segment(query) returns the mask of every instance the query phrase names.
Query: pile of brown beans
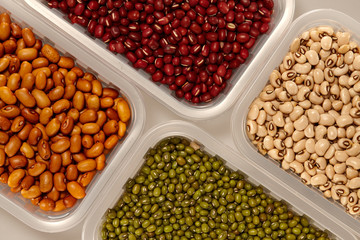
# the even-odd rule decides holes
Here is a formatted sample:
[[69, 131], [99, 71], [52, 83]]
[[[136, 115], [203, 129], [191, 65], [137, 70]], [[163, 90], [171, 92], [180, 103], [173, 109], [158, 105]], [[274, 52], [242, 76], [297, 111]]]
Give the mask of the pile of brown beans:
[[46, 211], [61, 211], [74, 205], [77, 200], [86, 197], [85, 188], [90, 183], [97, 171], [102, 170], [106, 163], [106, 155], [126, 133], [127, 126], [131, 117], [130, 107], [125, 99], [119, 96], [119, 92], [112, 88], [104, 88], [99, 80], [92, 74], [84, 71], [75, 65], [74, 58], [63, 56], [49, 44], [43, 44], [41, 40], [36, 38], [31, 29], [21, 27], [10, 19], [8, 13], [1, 13], [0, 18], [0, 181], [8, 185], [12, 192], [20, 192], [22, 196]]
[[273, 0], [187, 0], [146, 0], [142, 1], [130, 0], [84, 0], [80, 1], [72, 0], [47, 0], [50, 7], [59, 9], [66, 14], [72, 23], [76, 23], [84, 27], [93, 36], [107, 43], [110, 51], [125, 55], [135, 68], [142, 69], [149, 74], [154, 82], [166, 85], [175, 93], [176, 97], [185, 99], [193, 103], [208, 102], [220, 94], [227, 85], [235, 69], [245, 62], [249, 55], [249, 51], [254, 45], [260, 35], [268, 32], [274, 5]]
[[247, 117], [247, 132], [248, 136], [262, 154], [281, 162], [282, 168], [291, 170], [300, 176], [303, 183], [317, 187], [321, 190], [326, 198], [331, 198], [340, 202], [350, 214], [356, 215], [360, 214], [360, 94], [360, 48], [357, 43], [351, 41], [349, 32], [335, 32], [330, 26], [320, 26], [304, 32], [300, 37], [293, 40], [289, 50], [279, 67], [270, 74], [269, 82], [251, 105]]

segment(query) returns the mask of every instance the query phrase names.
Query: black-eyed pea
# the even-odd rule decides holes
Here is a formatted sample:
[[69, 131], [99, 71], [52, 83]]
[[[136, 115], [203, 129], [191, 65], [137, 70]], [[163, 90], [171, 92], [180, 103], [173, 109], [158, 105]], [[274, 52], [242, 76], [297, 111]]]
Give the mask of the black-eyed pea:
[[279, 150], [280, 151], [284, 150], [285, 149], [285, 145], [283, 141], [284, 140], [278, 139], [274, 139], [273, 143], [275, 148]]
[[345, 53], [344, 58], [344, 63], [348, 64], [349, 65], [353, 63], [354, 59], [354, 53], [351, 51], [349, 51]]
[[301, 182], [304, 183], [305, 185], [309, 185], [310, 184], [311, 176], [305, 171], [304, 171], [300, 174]]
[[246, 128], [248, 133], [251, 134], [256, 134], [258, 129], [258, 126], [256, 122], [252, 120], [247, 120], [247, 126]]
[[346, 162], [346, 165], [351, 167], [356, 170], [359, 170], [360, 168], [360, 158], [356, 157], [352, 156], [354, 157], [348, 157], [345, 162]]
[[290, 102], [285, 102], [279, 105], [279, 109], [282, 113], [286, 114], [290, 114], [293, 110], [294, 107], [292, 103]]
[[349, 207], [354, 206], [358, 201], [358, 197], [356, 193], [357, 192], [351, 192], [347, 197], [347, 203]]
[[[288, 92], [287, 94], [287, 91], [281, 91], [278, 95], [278, 97], [279, 101], [284, 102], [288, 102], [292, 100], [291, 96]], [[295, 97], [294, 95], [293, 98]]]
[[[335, 79], [335, 77], [332, 69], [328, 67], [327, 66], [324, 70], [324, 76], [325, 80], [331, 83], [333, 83]], [[338, 85], [334, 85], [332, 86], [336, 86]]]
[[353, 137], [352, 139], [353, 143], [358, 142], [360, 141], [360, 132], [358, 127], [356, 127], [356, 132]]
[[[328, 180], [325, 184], [319, 186], [319, 189], [324, 192], [329, 190], [330, 192], [332, 185], [333, 187], [333, 183], [332, 182]], [[331, 197], [330, 195], [329, 197]]]
[[295, 38], [292, 42], [290, 46], [290, 52], [294, 53], [297, 52], [300, 46], [300, 38]]
[[321, 69], [317, 68], [318, 69], [314, 69], [313, 74], [313, 79], [316, 84], [322, 84], [324, 81], [324, 73]]
[[308, 118], [304, 115], [302, 116], [294, 122], [294, 128], [299, 131], [303, 131], [308, 125], [309, 123]]
[[291, 136], [294, 142], [297, 142], [303, 139], [305, 135], [305, 133], [306, 132], [302, 131], [295, 130]]
[[276, 95], [274, 90], [275, 90], [271, 85], [267, 85], [260, 94], [259, 96], [262, 101], [271, 101], [275, 99]]
[[347, 73], [349, 69], [348, 65], [346, 64], [341, 64], [340, 66], [336, 67], [333, 71], [334, 75], [338, 77]]
[[265, 136], [263, 140], [263, 146], [266, 150], [270, 150], [274, 148], [274, 141], [273, 137], [269, 136]]
[[316, 186], [324, 185], [328, 180], [327, 176], [324, 174], [317, 174], [313, 176], [312, 176], [310, 181], [311, 185]]
[[284, 127], [285, 124], [284, 117], [282, 112], [278, 111], [274, 116], [273, 114], [273, 120], [274, 124], [278, 127]]
[[293, 96], [297, 94], [299, 89], [298, 88], [297, 84], [295, 82], [291, 81], [286, 81], [284, 84], [284, 86], [286, 90], [289, 94]]
[[330, 142], [326, 139], [321, 139], [317, 140], [317, 141], [315, 145], [315, 152], [320, 156], [324, 156], [324, 155], [330, 146]]
[[303, 108], [299, 106], [295, 106], [293, 110], [289, 115], [289, 116], [291, 120], [292, 121], [294, 122], [295, 121], [301, 116], [304, 114], [304, 110]]
[[[306, 53], [301, 51], [299, 52], [297, 52], [293, 54], [293, 56], [296, 62], [302, 64], [306, 62], [306, 56], [304, 54]], [[300, 47], [300, 50], [302, 50], [302, 47]]]
[[286, 132], [282, 129], [280, 129], [275, 135], [274, 137], [279, 139], [284, 140], [287, 136]]
[[338, 45], [341, 46], [347, 44], [349, 44], [350, 34], [349, 32], [338, 32], [336, 33], [337, 41]]
[[340, 150], [336, 150], [334, 156], [335, 160], [339, 162], [346, 162], [349, 157], [349, 155], [344, 151]]
[[[265, 102], [263, 108], [266, 113], [267, 114], [271, 116], [274, 116], [277, 112], [277, 108], [271, 103], [273, 102]], [[262, 119], [265, 116], [261, 115], [263, 116], [260, 116], [260, 111], [257, 117], [258, 118]]]
[[345, 174], [337, 173], [335, 173], [333, 177], [332, 182], [336, 184], [347, 184], [348, 180], [349, 179], [347, 179]]
[[292, 122], [288, 122], [287, 123], [286, 122], [284, 126], [284, 130], [287, 134], [287, 135], [291, 136], [293, 134], [294, 130], [294, 126]]
[[352, 179], [353, 178], [358, 177], [358, 171], [353, 168], [349, 166], [346, 168], [346, 176], [348, 179]]
[[277, 149], [272, 149], [267, 152], [267, 153], [271, 158], [275, 160], [280, 161], [282, 160], [284, 156], [283, 156], [282, 152]]
[[308, 138], [307, 140], [306, 138], [305, 147], [305, 148], [310, 154], [315, 153], [315, 140], [312, 138]]
[[256, 123], [259, 125], [264, 125], [266, 120], [267, 120], [267, 116], [270, 116], [268, 115], [267, 115], [265, 110], [260, 110], [259, 115], [256, 120]]
[[329, 159], [333, 158], [336, 150], [335, 146], [332, 144], [326, 152], [324, 156], [325, 159]]
[[303, 139], [299, 141], [294, 143], [293, 148], [294, 152], [297, 153], [301, 152], [301, 151], [305, 150], [306, 139]]
[[313, 124], [309, 124], [305, 129], [303, 132], [305, 137], [306, 136], [307, 138], [311, 138], [315, 137], [315, 133], [314, 126]]
[[358, 126], [360, 125], [360, 118], [356, 118], [354, 119], [354, 123], [357, 127]]
[[281, 168], [284, 170], [289, 170], [290, 168], [290, 163], [286, 162], [287, 161], [282, 161], [281, 164]]
[[292, 148], [294, 143], [293, 139], [291, 138], [293, 137], [287, 137], [286, 139], [285, 137], [284, 144], [286, 148]]
[[311, 163], [313, 162], [309, 160], [305, 160], [307, 161], [304, 161], [304, 168], [307, 173], [311, 176], [314, 176], [316, 174], [316, 170], [315, 163]]
[[310, 155], [311, 154], [306, 151], [307, 150], [303, 150], [299, 152], [295, 155], [295, 160], [296, 160], [302, 163], [306, 161], [308, 158], [309, 160]]
[[278, 70], [273, 70], [271, 74], [270, 75], [269, 79], [270, 83], [274, 88], [278, 88], [281, 87], [282, 82], [281, 78], [280, 80], [281, 75]]
[[356, 143], [353, 143], [350, 148], [346, 149], [345, 151], [347, 155], [352, 156], [350, 157], [357, 156], [359, 153], [360, 155], [360, 145], [357, 141]]
[[289, 163], [289, 165], [290, 168], [289, 169], [295, 173], [299, 174], [303, 172], [304, 170], [303, 164], [295, 160]]
[[360, 56], [359, 55], [355, 57], [353, 61], [352, 66], [353, 66], [355, 70], [360, 70]]
[[326, 126], [330, 126], [334, 125], [335, 121], [335, 118], [331, 115], [328, 113], [322, 113], [324, 114], [320, 114], [320, 118], [318, 123], [321, 125]]
[[308, 74], [310, 72], [311, 68], [311, 64], [307, 62], [303, 63], [296, 63], [293, 67], [292, 69], [297, 73], [302, 74]]
[[343, 114], [337, 118], [336, 119], [336, 123], [339, 127], [343, 127], [342, 128], [350, 125], [354, 122], [353, 118], [349, 115], [343, 115]]
[[294, 58], [292, 54], [293, 53], [288, 52], [290, 53], [287, 53], [285, 57], [283, 59], [283, 65], [286, 70], [290, 70], [294, 64], [295, 62]]
[[321, 170], [325, 170], [325, 169], [327, 165], [327, 161], [324, 157], [320, 157], [315, 160], [316, 164], [316, 167]]
[[259, 114], [260, 109], [259, 108], [256, 104], [252, 104], [252, 105], [249, 110], [247, 116], [248, 119], [251, 120], [256, 120]]
[[339, 139], [347, 137], [346, 136], [346, 130], [343, 128], [337, 128], [338, 134], [337, 132], [338, 138]]
[[284, 161], [288, 162], [289, 163], [293, 161], [294, 161], [295, 157], [295, 154], [292, 148], [286, 148], [284, 157]]
[[331, 189], [331, 197], [335, 200], [339, 200], [341, 196], [346, 196], [350, 193], [349, 188], [344, 185], [340, 185], [341, 184], [337, 185], [333, 185]]
[[337, 143], [339, 147], [343, 149], [347, 149], [351, 148], [353, 144], [351, 140], [346, 138], [343, 138], [339, 139]]
[[277, 131], [277, 126], [272, 122], [274, 121], [271, 121], [266, 124], [268, 135], [272, 136], [272, 137], [276, 135]]
[[[259, 137], [263, 137], [267, 136], [267, 128], [263, 125], [258, 125], [257, 131], [256, 135]], [[105, 133], [105, 128], [104, 131]], [[109, 135], [108, 133], [107, 135]]]

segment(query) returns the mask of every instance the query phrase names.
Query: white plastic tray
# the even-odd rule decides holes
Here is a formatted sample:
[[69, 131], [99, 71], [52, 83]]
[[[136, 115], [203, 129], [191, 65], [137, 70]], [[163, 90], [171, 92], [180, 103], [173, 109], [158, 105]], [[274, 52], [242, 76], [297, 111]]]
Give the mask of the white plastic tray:
[[100, 40], [94, 38], [88, 34], [86, 29], [78, 25], [71, 24], [66, 15], [57, 9], [50, 9], [47, 5], [47, 0], [26, 0], [24, 1], [42, 16], [42, 20], [47, 22], [52, 28], [61, 28], [66, 33], [66, 37], [76, 39], [78, 43], [88, 46], [92, 49], [95, 56], [105, 62], [120, 75], [129, 79], [134, 83], [178, 115], [185, 118], [194, 120], [207, 119], [217, 116], [229, 109], [243, 91], [247, 89], [246, 81], [263, 68], [263, 62], [270, 56], [277, 45], [283, 34], [290, 24], [293, 18], [295, 4], [295, 0], [274, 0], [274, 12], [268, 33], [265, 34], [258, 38], [256, 45], [250, 50], [250, 55], [245, 64], [241, 65], [233, 74], [232, 78], [228, 82], [228, 86], [221, 94], [210, 103], [197, 105], [192, 104], [183, 99], [181, 100], [175, 97], [173, 92], [168, 89], [168, 86], [155, 84], [147, 73], [133, 68], [126, 58], [120, 55], [115, 55], [105, 48], [108, 46]]
[[292, 41], [302, 33], [310, 28], [322, 25], [328, 25], [333, 27], [335, 31], [349, 31], [351, 34], [351, 39], [360, 44], [360, 23], [347, 15], [338, 11], [329, 9], [318, 9], [304, 14], [297, 18], [292, 24], [280, 43], [278, 48], [274, 50], [274, 54], [264, 65], [263, 70], [254, 78], [249, 79], [247, 92], [240, 98], [233, 111], [231, 119], [231, 127], [234, 141], [236, 146], [245, 157], [252, 161], [276, 176], [289, 186], [289, 188], [306, 198], [308, 203], [316, 206], [326, 212], [327, 215], [333, 219], [338, 219], [347, 226], [360, 237], [360, 224], [359, 217], [354, 217], [344, 211], [346, 209], [337, 202], [323, 197], [321, 191], [315, 188], [306, 186], [300, 182], [300, 177], [294, 174], [289, 171], [285, 171], [279, 167], [278, 163], [260, 154], [248, 138], [246, 134], [246, 119], [249, 107], [253, 101], [259, 94], [267, 83], [272, 70], [278, 67], [287, 52]]
[[163, 139], [174, 136], [184, 137], [190, 140], [194, 140], [202, 146], [205, 151], [212, 155], [216, 155], [225, 160], [227, 166], [234, 170], [239, 169], [247, 178], [251, 183], [264, 186], [272, 197], [285, 200], [293, 211], [300, 215], [304, 214], [313, 220], [311, 223], [321, 229], [328, 229], [331, 237], [338, 239], [349, 240], [356, 239], [353, 235], [345, 230], [339, 223], [339, 221], [333, 220], [326, 216], [326, 211], [317, 208], [312, 204], [308, 204], [302, 195], [295, 192], [285, 183], [281, 180], [271, 175], [266, 171], [260, 168], [253, 162], [241, 156], [228, 147], [216, 140], [201, 129], [190, 123], [182, 121], [176, 120], [163, 124], [157, 125], [144, 134], [137, 144], [129, 151], [123, 166], [116, 174], [112, 176], [107, 185], [99, 195], [88, 216], [83, 227], [82, 240], [101, 240], [100, 234], [104, 215], [109, 207], [110, 209], [116, 204], [123, 192], [123, 187], [128, 179], [134, 177], [137, 172], [144, 162], [143, 158], [149, 148], [153, 147]]
[[0, 206], [26, 224], [35, 229], [45, 232], [57, 232], [64, 231], [75, 226], [82, 221], [101, 189], [105, 186], [113, 172], [120, 166], [123, 161], [124, 156], [140, 135], [143, 129], [145, 120], [145, 111], [141, 97], [137, 89], [117, 75], [116, 73], [107, 68], [104, 62], [96, 60], [85, 45], [79, 46], [74, 45], [69, 39], [65, 38], [63, 32], [51, 29], [45, 22], [40, 19], [39, 15], [29, 11], [24, 4], [18, 1], [0, 1], [0, 11], [9, 13], [13, 21], [15, 21], [22, 27], [26, 26], [32, 28], [35, 34], [45, 42], [50, 43], [65, 55], [72, 56], [77, 59], [76, 63], [85, 70], [98, 74], [98, 78], [102, 80], [107, 85], [119, 89], [121, 93], [129, 102], [132, 113], [132, 118], [126, 138], [123, 139], [107, 157], [107, 165], [104, 170], [98, 173], [86, 190], [87, 196], [82, 200], [78, 201], [74, 207], [59, 213], [41, 211], [39, 207], [33, 206], [29, 200], [23, 198], [20, 193], [15, 194], [11, 192], [9, 187], [4, 184], [0, 184]]

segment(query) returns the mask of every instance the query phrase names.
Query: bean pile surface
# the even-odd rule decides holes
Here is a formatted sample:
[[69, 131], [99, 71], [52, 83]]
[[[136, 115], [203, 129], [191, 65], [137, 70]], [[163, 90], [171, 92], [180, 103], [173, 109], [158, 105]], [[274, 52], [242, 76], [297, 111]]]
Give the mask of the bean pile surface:
[[176, 1], [168, 0], [125, 1], [121, 0], [47, 0], [50, 7], [60, 9], [67, 14], [72, 23], [76, 23], [86, 28], [90, 34], [108, 44], [110, 51], [125, 55], [135, 68], [143, 69], [150, 74], [153, 81], [168, 85], [178, 98], [184, 98], [192, 103], [209, 102], [225, 88], [235, 69], [245, 62], [249, 55], [249, 51], [254, 45], [259, 36], [268, 31], [274, 4], [273, 0], [242, 0], [238, 1], [230, 0], [213, 1], [205, 0]]
[[359, 174], [360, 164], [360, 81], [360, 57], [358, 44], [351, 40], [349, 32], [337, 32], [328, 26], [319, 26], [305, 32], [293, 41], [288, 52], [279, 67], [270, 74], [270, 81], [251, 105], [247, 117], [247, 135], [257, 147], [260, 153], [280, 162], [283, 169], [289, 169], [300, 175], [302, 182], [319, 188], [326, 198], [331, 198], [340, 202], [350, 214], [356, 215], [360, 214], [360, 178]]
[[10, 16], [3, 12], [0, 16], [0, 181], [10, 187], [12, 192], [20, 192], [22, 196], [46, 211], [61, 211], [73, 206], [77, 200], [86, 197], [85, 188], [91, 181], [98, 170], [102, 170], [106, 163], [106, 155], [126, 133], [127, 126], [131, 117], [130, 108], [126, 100], [119, 96], [118, 90], [111, 88], [104, 88], [99, 80], [92, 74], [84, 71], [75, 65], [74, 58], [63, 56], [49, 44], [43, 44], [41, 40], [36, 38], [31, 29], [27, 28], [22, 28], [16, 23], [11, 21]]
[[326, 232], [318, 230], [308, 222], [307, 218], [294, 214], [285, 203], [275, 200], [265, 193], [261, 187], [252, 185], [240, 174], [227, 168], [219, 157], [212, 156], [201, 150], [197, 144], [180, 137], [171, 137], [161, 141], [156, 147], [149, 150], [145, 157], [145, 163], [135, 177], [127, 182], [122, 196], [114, 208], [108, 210], [101, 233], [102, 239], [127, 239], [131, 240], [140, 239], [182, 239], [216, 239], [220, 240], [231, 239], [265, 240], [278, 239], [294, 240], [329, 239]]

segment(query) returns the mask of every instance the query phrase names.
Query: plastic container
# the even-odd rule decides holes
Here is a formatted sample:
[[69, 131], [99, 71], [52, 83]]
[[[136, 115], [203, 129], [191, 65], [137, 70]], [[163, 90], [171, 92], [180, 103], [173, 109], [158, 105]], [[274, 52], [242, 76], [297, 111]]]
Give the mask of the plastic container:
[[103, 217], [107, 209], [113, 207], [123, 193], [123, 187], [127, 180], [135, 175], [144, 162], [143, 157], [149, 148], [153, 147], [164, 138], [175, 136], [183, 137], [190, 140], [194, 140], [203, 147], [203, 149], [211, 155], [216, 155], [225, 160], [227, 166], [234, 170], [238, 169], [243, 173], [248, 176], [247, 179], [254, 184], [260, 184], [269, 190], [269, 194], [276, 199], [283, 199], [292, 206], [291, 209], [300, 215], [306, 214], [310, 219], [314, 220], [313, 224], [321, 229], [328, 229], [334, 238], [348, 240], [355, 239], [353, 235], [340, 226], [336, 219], [331, 219], [326, 216], [326, 211], [318, 209], [315, 206], [304, 201], [303, 196], [296, 193], [282, 181], [271, 175], [266, 171], [260, 168], [253, 162], [237, 154], [230, 148], [219, 142], [209, 135], [206, 132], [192, 124], [184, 121], [175, 120], [164, 124], [157, 125], [144, 134], [141, 139], [129, 152], [127, 156], [128, 161], [123, 166], [117, 173], [111, 177], [106, 188], [104, 188], [92, 208], [84, 224], [82, 235], [82, 240], [100, 240], [101, 225], [103, 221]]
[[98, 73], [98, 78], [104, 81], [105, 85], [120, 89], [121, 94], [129, 101], [132, 113], [132, 119], [128, 129], [128, 133], [107, 157], [107, 165], [104, 170], [96, 174], [91, 184], [88, 186], [86, 191], [87, 195], [84, 199], [79, 201], [74, 207], [59, 213], [42, 211], [40, 208], [31, 204], [30, 200], [24, 199], [20, 193], [16, 194], [12, 193], [7, 185], [0, 183], [0, 206], [26, 224], [35, 229], [45, 232], [57, 232], [64, 231], [75, 226], [84, 218], [100, 190], [105, 186], [113, 172], [121, 165], [124, 156], [142, 132], [145, 120], [145, 111], [143, 105], [142, 99], [137, 89], [107, 68], [102, 61], [95, 60], [86, 46], [77, 46], [63, 36], [62, 31], [55, 31], [47, 26], [45, 22], [41, 21], [37, 14], [27, 11], [26, 7], [18, 1], [1, 1], [0, 6], [1, 12], [8, 12], [13, 20], [23, 27], [27, 26], [33, 29], [34, 33], [46, 43], [50, 43], [66, 55], [72, 56], [77, 60], [77, 64], [87, 71]]
[[238, 96], [242, 94], [246, 87], [244, 83], [247, 79], [251, 78], [253, 74], [261, 70], [262, 64], [272, 52], [276, 46], [282, 35], [292, 21], [295, 5], [295, 0], [274, 0], [275, 3], [274, 12], [268, 33], [259, 37], [254, 47], [250, 50], [250, 55], [245, 64], [241, 65], [233, 74], [232, 78], [228, 82], [228, 86], [219, 96], [209, 103], [203, 104], [195, 105], [183, 99], [179, 99], [175, 97], [174, 92], [169, 90], [168, 86], [155, 84], [151, 79], [150, 75], [143, 71], [135, 69], [123, 55], [115, 55], [108, 50], [106, 45], [100, 40], [93, 37], [88, 34], [86, 29], [78, 25], [71, 24], [66, 15], [57, 9], [50, 9], [47, 5], [47, 0], [25, 0], [33, 9], [43, 16], [44, 21], [51, 23], [55, 27], [61, 28], [67, 33], [67, 37], [73, 36], [78, 42], [90, 47], [94, 51], [94, 55], [102, 58], [120, 75], [129, 78], [141, 88], [178, 115], [185, 118], [195, 120], [208, 119], [221, 114], [231, 107], [236, 100]]
[[313, 27], [321, 25], [328, 25], [333, 27], [335, 31], [349, 31], [351, 34], [351, 39], [360, 44], [360, 23], [347, 15], [338, 11], [327, 9], [319, 9], [304, 14], [294, 21], [273, 55], [264, 65], [263, 70], [259, 72], [257, 78], [249, 79], [247, 84], [248, 88], [247, 92], [240, 98], [233, 111], [231, 119], [231, 127], [234, 141], [237, 148], [249, 159], [279, 178], [282, 182], [286, 183], [289, 187], [306, 198], [308, 202], [327, 212], [333, 219], [338, 219], [347, 226], [360, 237], [360, 224], [359, 217], [354, 217], [345, 212], [345, 208], [339, 203], [329, 199], [324, 198], [320, 190], [316, 188], [307, 186], [301, 183], [299, 176], [289, 171], [285, 171], [279, 167], [279, 163], [260, 154], [247, 136], [246, 131], [246, 120], [249, 106], [262, 90], [268, 81], [271, 71], [278, 67], [287, 52], [292, 41], [303, 32]]

